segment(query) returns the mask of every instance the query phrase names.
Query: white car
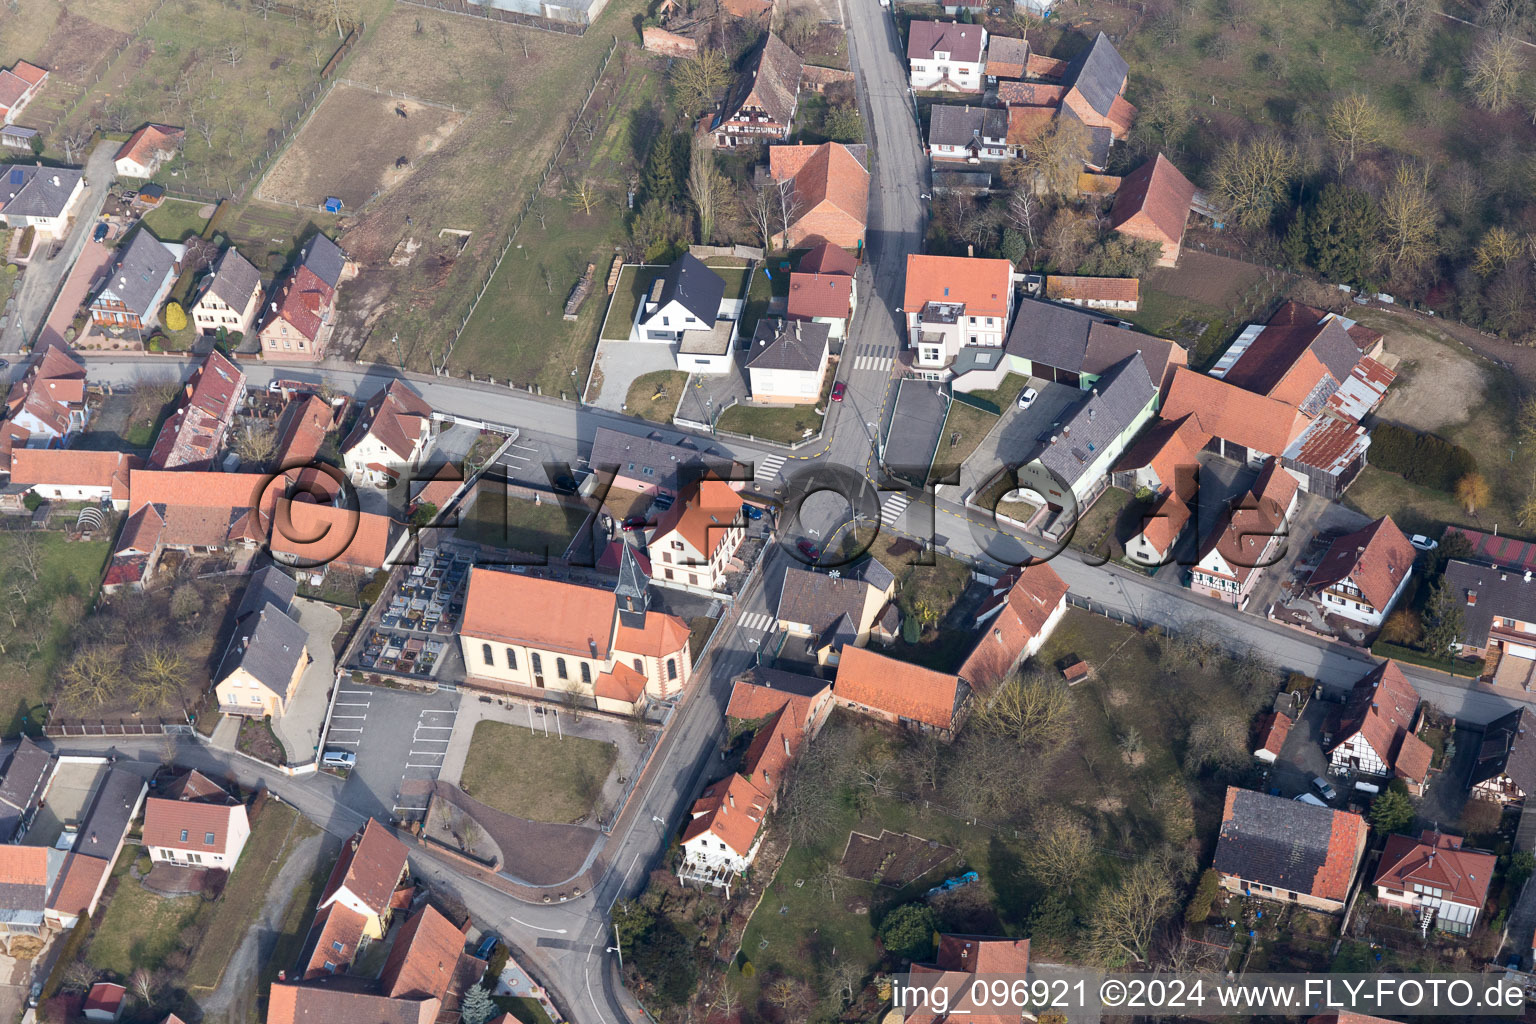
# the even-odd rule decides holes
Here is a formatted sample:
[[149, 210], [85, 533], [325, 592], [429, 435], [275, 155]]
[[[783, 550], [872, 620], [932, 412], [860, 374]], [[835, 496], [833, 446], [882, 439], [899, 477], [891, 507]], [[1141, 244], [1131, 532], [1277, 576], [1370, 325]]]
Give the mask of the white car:
[[1413, 547], [1420, 551], [1426, 552], [1434, 550], [1438, 547], [1438, 542], [1425, 535], [1419, 534], [1415, 534], [1410, 537], [1410, 542]]
[[1037, 391], [1031, 387], [1026, 387], [1020, 394], [1018, 398], [1018, 405], [1019, 409], [1024, 410], [1030, 408], [1039, 396]]
[[356, 756], [353, 752], [328, 750], [323, 755], [322, 764], [327, 767], [350, 769], [355, 766]]

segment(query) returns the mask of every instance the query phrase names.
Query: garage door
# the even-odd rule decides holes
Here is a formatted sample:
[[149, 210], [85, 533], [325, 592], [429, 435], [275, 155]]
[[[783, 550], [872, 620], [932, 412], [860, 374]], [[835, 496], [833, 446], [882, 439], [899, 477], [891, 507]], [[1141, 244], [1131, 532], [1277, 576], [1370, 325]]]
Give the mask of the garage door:
[[1505, 654], [1509, 656], [1536, 660], [1536, 647], [1518, 644], [1505, 643]]

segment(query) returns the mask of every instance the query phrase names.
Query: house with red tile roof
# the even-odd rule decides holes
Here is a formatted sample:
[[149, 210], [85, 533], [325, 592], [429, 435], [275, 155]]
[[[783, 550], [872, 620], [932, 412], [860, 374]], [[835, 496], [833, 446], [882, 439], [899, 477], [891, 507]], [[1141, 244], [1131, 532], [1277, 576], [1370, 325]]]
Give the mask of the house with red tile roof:
[[940, 379], [963, 349], [997, 349], [1000, 359], [1014, 306], [1015, 273], [1009, 260], [908, 254], [903, 302], [910, 353], [917, 374]]
[[250, 834], [249, 821], [243, 804], [151, 797], [146, 800], [143, 841], [153, 860], [184, 866], [232, 870]]
[[677, 870], [681, 881], [723, 889], [728, 899], [734, 878], [752, 864], [764, 838], [764, 820], [774, 808], [785, 777], [808, 736], [787, 703], [757, 728], [746, 752], [739, 772], [706, 787], [692, 808], [681, 838], [683, 857]]
[[322, 571], [331, 566], [366, 570], [383, 568], [387, 565], [395, 533], [389, 516], [301, 499], [278, 498], [274, 507], [268, 543], [274, 559], [286, 565], [313, 571]]
[[1299, 486], [1295, 476], [1271, 458], [1248, 492], [1233, 501], [1221, 514], [1202, 545], [1197, 564], [1191, 568], [1190, 590], [1244, 608], [1261, 571], [1282, 558], [1291, 520], [1298, 504]]
[[408, 919], [397, 935], [379, 978], [380, 989], [386, 997], [397, 999], [439, 999], [446, 1011], [456, 1008], [463, 993], [471, 986], [478, 983], [486, 968], [486, 963], [465, 950], [467, 918], [462, 928], [455, 925], [428, 903]]
[[677, 617], [649, 610], [648, 581], [631, 557], [622, 563], [618, 582], [613, 590], [478, 567], [471, 570], [460, 637], [468, 687], [553, 700], [568, 691], [592, 699], [598, 709], [631, 714], [648, 698], [665, 699], [681, 692], [691, 673], [687, 624]]
[[322, 358], [333, 326], [332, 321], [337, 291], [341, 281], [355, 274], [355, 268], [344, 252], [325, 235], [316, 233], [305, 245], [295, 266], [281, 284], [275, 286], [257, 326], [263, 357], [270, 360], [317, 361]]
[[120, 511], [127, 508], [130, 471], [142, 467], [142, 460], [136, 455], [111, 451], [94, 451], [48, 448], [19, 448], [12, 451], [10, 481], [14, 485], [24, 485], [40, 497], [51, 500], [91, 502], [110, 502]]
[[1329, 757], [1330, 770], [1339, 773], [1353, 772], [1381, 779], [1403, 779], [1412, 795], [1421, 795], [1430, 767], [1432, 751], [1418, 736], [1420, 696], [1396, 663], [1387, 660], [1359, 680], [1345, 703], [1333, 709], [1323, 728], [1323, 750]]
[[743, 499], [727, 482], [707, 476], [684, 487], [674, 504], [663, 513], [650, 533], [647, 546], [653, 566], [660, 574], [652, 579], [656, 584], [700, 593], [717, 592], [724, 584], [727, 573], [744, 569], [732, 559], [745, 538], [745, 518], [742, 512]]
[[121, 145], [114, 158], [114, 166], [118, 177], [148, 179], [157, 172], [164, 162], [174, 156], [181, 148], [185, 141], [185, 129], [166, 125], [149, 123], [139, 128]]
[[364, 921], [363, 935], [372, 940], [381, 939], [387, 930], [396, 891], [409, 885], [407, 847], [379, 821], [371, 818], [344, 846], [322, 892], [317, 908], [323, 911], [333, 906], [340, 906], [362, 916]]
[[865, 165], [848, 146], [835, 142], [826, 142], [818, 145], [774, 146], [769, 149], [771, 178], [780, 184], [788, 183], [791, 220], [786, 233], [782, 228], [774, 237], [774, 247], [783, 249], [806, 248], [828, 243], [848, 250], [863, 245], [867, 218], [870, 175]]
[[442, 1004], [436, 999], [393, 999], [358, 988], [324, 984], [275, 982], [270, 985], [266, 1024], [435, 1024]]
[[830, 243], [824, 243], [813, 249], [802, 258], [797, 269], [791, 273], [786, 315], [789, 320], [809, 321], [828, 325], [830, 339], [840, 339], [844, 337], [849, 322], [857, 309], [856, 260], [844, 250]]
[[1087, 308], [1121, 311], [1136, 311], [1139, 307], [1139, 278], [1112, 278], [1065, 275], [1048, 275], [1045, 280], [1045, 293], [1047, 298], [1055, 301]]
[[1109, 224], [1112, 229], [1135, 238], [1157, 242], [1162, 247], [1157, 266], [1170, 267], [1177, 265], [1195, 188], [1167, 158], [1160, 153], [1122, 179], [1111, 210]]
[[801, 729], [805, 740], [814, 739], [829, 716], [834, 705], [831, 683], [825, 679], [761, 666], [754, 666], [735, 679], [726, 711], [726, 717], [749, 722], [764, 720], [787, 709], [787, 719]]
[[331, 407], [317, 395], [300, 395], [288, 402], [280, 415], [276, 429], [277, 437], [272, 460], [276, 468], [282, 470], [296, 469], [309, 466], [315, 461], [328, 433], [336, 425]]
[[1007, 79], [1017, 80], [1024, 78], [1031, 49], [1026, 38], [1020, 38], [992, 35], [989, 40], [988, 50], [985, 63], [985, 73], [990, 80]]
[[36, 352], [25, 374], [10, 385], [6, 398], [4, 423], [0, 425], [0, 469], [8, 470], [12, 449], [25, 447], [40, 448], [63, 447], [76, 432], [83, 430], [90, 416], [85, 393], [85, 368], [67, 343], [60, 342], [46, 345]]
[[840, 706], [877, 719], [921, 732], [931, 732], [944, 739], [952, 738], [963, 722], [971, 693], [969, 685], [957, 675], [938, 672], [864, 648], [848, 646], [843, 649], [833, 687], [834, 697]]
[[910, 84], [913, 89], [977, 93], [984, 89], [985, 57], [988, 35], [982, 25], [953, 22], [914, 21], [909, 24], [907, 52]]
[[1292, 903], [1328, 913], [1342, 912], [1366, 847], [1369, 827], [1360, 815], [1229, 786], [1226, 796], [1213, 864], [1227, 892]]
[[47, 847], [0, 844], [0, 937], [7, 943], [16, 936], [40, 936], [44, 928], [50, 893], [54, 891], [67, 856], [65, 852]]
[[1408, 913], [1419, 928], [1427, 916], [1434, 929], [1454, 935], [1470, 936], [1485, 904], [1498, 859], [1493, 853], [1463, 849], [1463, 838], [1427, 829], [1418, 838], [1399, 834], [1389, 835], [1373, 880], [1378, 900], [1393, 908]]
[[911, 965], [911, 984], [944, 994], [929, 1000], [930, 1005], [908, 1009], [905, 1024], [1008, 1024], [1012, 1016], [994, 1013], [996, 1006], [980, 997], [981, 990], [975, 987], [983, 975], [987, 981], [999, 978], [1024, 978], [1029, 970], [1030, 940], [962, 934], [940, 934], [934, 963]]
[[1306, 587], [1325, 613], [1340, 616], [1371, 628], [1380, 627], [1401, 597], [1412, 574], [1416, 551], [1389, 515], [1383, 516], [1360, 530], [1335, 539], [1307, 582]]
[[148, 468], [156, 470], [203, 470], [211, 468], [219, 454], [234, 416], [244, 400], [246, 380], [244, 370], [215, 349], [208, 354], [186, 383], [171, 414], [161, 428], [147, 462]]
[[973, 690], [985, 691], [1002, 682], [1025, 660], [1035, 655], [1065, 615], [1068, 586], [1046, 562], [1010, 569], [992, 585], [991, 592], [974, 614], [980, 633], [975, 645], [957, 674]]
[[11, 125], [41, 89], [49, 76], [47, 71], [26, 61], [17, 61], [10, 69], [0, 71], [0, 124]]
[[300, 959], [300, 978], [309, 981], [346, 973], [358, 955], [368, 945], [369, 939], [364, 936], [369, 920], [368, 916], [340, 903], [335, 903], [318, 911], [309, 930]]
[[432, 411], [429, 405], [404, 382], [396, 379], [370, 400], [339, 447], [348, 479], [358, 486], [383, 487], [416, 469], [430, 450], [432, 438]]

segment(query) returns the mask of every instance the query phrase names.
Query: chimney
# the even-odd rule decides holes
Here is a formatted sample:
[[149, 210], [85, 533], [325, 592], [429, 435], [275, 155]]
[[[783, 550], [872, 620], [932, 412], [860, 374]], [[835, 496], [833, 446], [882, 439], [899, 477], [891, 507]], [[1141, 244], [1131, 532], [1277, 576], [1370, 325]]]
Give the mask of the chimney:
[[791, 753], [786, 733], [782, 738], [783, 745], [786, 756]]
[[974, 246], [968, 243], [967, 248], [967, 257], [974, 257]]
[[1466, 602], [1468, 606], [1475, 606], [1477, 597], [1476, 591], [1468, 591], [1467, 594]]
[[728, 791], [727, 796], [730, 807], [734, 808], [735, 806], [734, 794]]
[[597, 659], [597, 646], [594, 638], [589, 638], [589, 647], [592, 658]]

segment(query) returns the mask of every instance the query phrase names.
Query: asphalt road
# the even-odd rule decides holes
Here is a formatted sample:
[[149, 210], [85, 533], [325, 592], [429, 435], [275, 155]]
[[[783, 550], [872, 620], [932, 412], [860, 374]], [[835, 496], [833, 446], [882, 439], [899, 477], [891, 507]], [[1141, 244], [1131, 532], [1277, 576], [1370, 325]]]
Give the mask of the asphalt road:
[[60, 253], [52, 260], [35, 260], [26, 270], [16, 296], [16, 313], [0, 337], [0, 351], [9, 356], [19, 353], [26, 342], [33, 338], [43, 322], [63, 279], [74, 265], [90, 234], [105, 201], [110, 185], [115, 179], [113, 158], [119, 144], [105, 140], [98, 143], [88, 157], [84, 168], [87, 185], [80, 199], [71, 230]]

